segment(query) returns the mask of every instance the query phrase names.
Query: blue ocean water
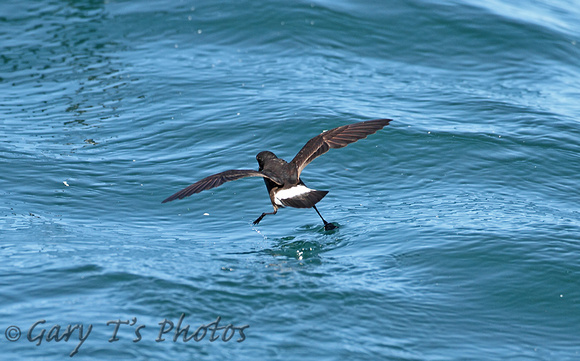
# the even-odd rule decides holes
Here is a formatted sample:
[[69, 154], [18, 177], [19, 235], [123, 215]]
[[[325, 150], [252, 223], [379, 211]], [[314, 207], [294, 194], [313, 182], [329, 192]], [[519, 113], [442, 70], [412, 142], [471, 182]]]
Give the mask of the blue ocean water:
[[[67, 1], [42, 0], [31, 2], [4, 2], [0, 8], [0, 334], [1, 359], [97, 359], [378, 360], [577, 360], [580, 356], [580, 191], [580, 6], [570, 0], [328, 1]], [[249, 178], [164, 205], [162, 199], [208, 175], [229, 169], [257, 169], [255, 154], [266, 149], [289, 161], [309, 138], [333, 127], [376, 118], [394, 119], [383, 131], [340, 150], [331, 150], [306, 168], [301, 178], [312, 188], [331, 191], [317, 206], [326, 219], [341, 225], [337, 231], [325, 232], [314, 210], [285, 208], [253, 227], [252, 220], [272, 208], [261, 179]]]

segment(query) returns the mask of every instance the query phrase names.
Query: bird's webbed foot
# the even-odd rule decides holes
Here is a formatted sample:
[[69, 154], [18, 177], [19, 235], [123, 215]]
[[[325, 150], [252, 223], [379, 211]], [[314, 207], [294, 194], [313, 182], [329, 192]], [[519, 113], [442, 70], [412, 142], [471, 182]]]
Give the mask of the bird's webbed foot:
[[327, 222], [324, 224], [324, 228], [326, 232], [327, 231], [333, 230], [338, 228], [338, 226], [336, 226], [336, 225], [332, 223]]
[[273, 212], [267, 213], [265, 212], [260, 215], [253, 223], [255, 225], [259, 224], [262, 219], [267, 215], [272, 215], [277, 213], [277, 208], [275, 208]]
[[258, 217], [253, 223], [253, 225], [258, 225], [263, 218], [264, 218], [267, 213], [262, 213], [261, 216]]

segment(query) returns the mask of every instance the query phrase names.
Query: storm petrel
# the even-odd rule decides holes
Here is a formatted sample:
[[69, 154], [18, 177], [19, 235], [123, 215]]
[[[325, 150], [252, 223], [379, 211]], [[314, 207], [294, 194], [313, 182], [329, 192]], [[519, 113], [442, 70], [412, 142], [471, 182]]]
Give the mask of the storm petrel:
[[230, 170], [209, 176], [185, 188], [165, 199], [162, 203], [170, 202], [176, 199], [182, 199], [196, 193], [217, 187], [226, 182], [248, 177], [263, 177], [266, 185], [274, 211], [268, 213], [264, 212], [252, 224], [257, 225], [266, 215], [276, 214], [279, 208], [289, 207], [300, 208], [314, 208], [324, 223], [325, 230], [331, 230], [338, 227], [326, 221], [315, 206], [329, 191], [324, 191], [309, 189], [300, 178], [302, 170], [316, 158], [332, 149], [342, 148], [348, 145], [375, 133], [379, 130], [388, 125], [391, 119], [378, 119], [341, 126], [322, 133], [308, 141], [291, 162], [287, 162], [279, 158], [273, 153], [269, 151], [261, 151], [256, 157], [260, 170]]

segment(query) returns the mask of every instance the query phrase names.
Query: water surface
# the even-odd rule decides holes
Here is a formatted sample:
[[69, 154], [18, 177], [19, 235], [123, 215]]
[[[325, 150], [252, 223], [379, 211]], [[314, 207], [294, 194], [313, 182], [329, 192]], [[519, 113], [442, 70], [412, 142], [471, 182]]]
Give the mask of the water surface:
[[[2, 359], [63, 359], [79, 344], [78, 331], [67, 341], [30, 342], [26, 335], [36, 321], [47, 320], [31, 331], [31, 338], [56, 325], [81, 324], [94, 327], [74, 358], [158, 359], [317, 360], [576, 360], [580, 351], [579, 266], [580, 82], [580, 14], [577, 4], [565, 0], [523, 1], [313, 1], [309, 2], [113, 1], [43, 1], [3, 5], [0, 14], [0, 195], [0, 332]], [[353, 122], [385, 117], [394, 119], [390, 126], [365, 140], [317, 158], [302, 174], [311, 188], [331, 191], [318, 207], [326, 219], [341, 225], [337, 231], [325, 232], [314, 210], [284, 209], [253, 227], [252, 220], [271, 207], [262, 180], [252, 177], [183, 200], [161, 205], [163, 198], [205, 176], [232, 168], [256, 169], [256, 153], [266, 149], [289, 161], [309, 138], [322, 131]], [[181, 314], [192, 332], [221, 318], [219, 326], [248, 327], [228, 341], [210, 341], [210, 331], [201, 341], [173, 341], [173, 331], [156, 343], [164, 318], [177, 324]], [[21, 338], [9, 343], [14, 331], [11, 325], [21, 328]], [[113, 343], [114, 320], [124, 320]], [[133, 343], [139, 325], [142, 339]]]

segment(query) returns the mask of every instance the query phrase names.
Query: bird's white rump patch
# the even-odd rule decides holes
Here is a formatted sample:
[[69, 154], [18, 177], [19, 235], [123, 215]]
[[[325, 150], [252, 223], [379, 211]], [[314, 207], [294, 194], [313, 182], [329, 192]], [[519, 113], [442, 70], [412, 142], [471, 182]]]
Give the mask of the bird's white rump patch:
[[275, 203], [280, 206], [283, 206], [282, 201], [283, 200], [289, 199], [303, 195], [313, 191], [315, 190], [310, 189], [303, 185], [296, 185], [296, 186], [286, 189], [277, 192], [274, 198], [275, 198]]

